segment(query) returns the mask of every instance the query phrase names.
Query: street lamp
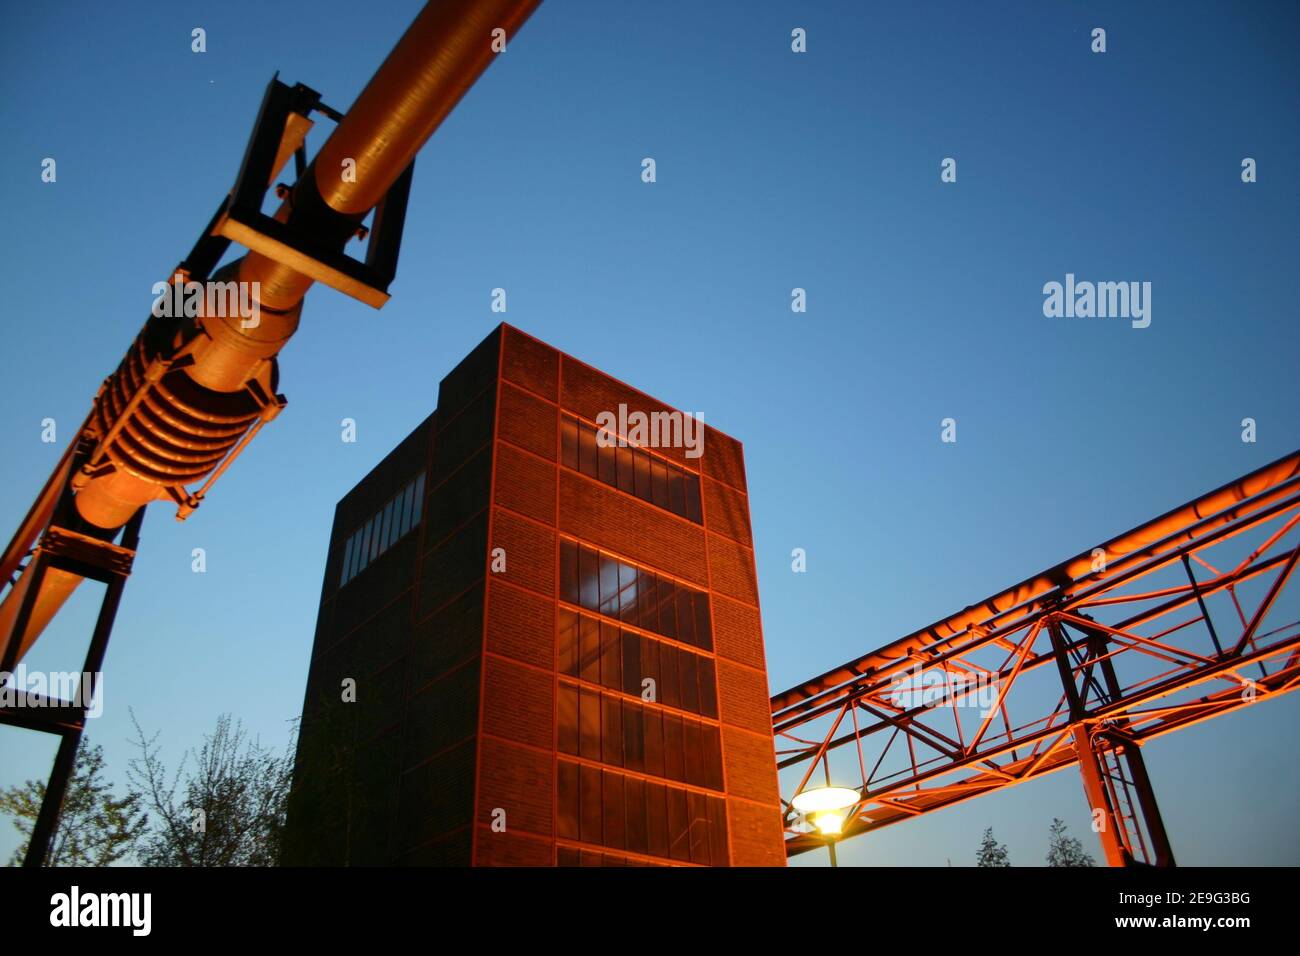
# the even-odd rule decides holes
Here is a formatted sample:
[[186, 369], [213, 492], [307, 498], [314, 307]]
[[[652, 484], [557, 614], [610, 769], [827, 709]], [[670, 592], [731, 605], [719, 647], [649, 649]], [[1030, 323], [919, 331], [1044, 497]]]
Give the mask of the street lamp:
[[813, 824], [826, 840], [832, 866], [837, 866], [834, 842], [841, 832], [843, 824], [850, 810], [859, 804], [860, 797], [857, 791], [842, 787], [826, 786], [802, 791], [794, 797], [791, 803], [794, 809], [808, 816]]

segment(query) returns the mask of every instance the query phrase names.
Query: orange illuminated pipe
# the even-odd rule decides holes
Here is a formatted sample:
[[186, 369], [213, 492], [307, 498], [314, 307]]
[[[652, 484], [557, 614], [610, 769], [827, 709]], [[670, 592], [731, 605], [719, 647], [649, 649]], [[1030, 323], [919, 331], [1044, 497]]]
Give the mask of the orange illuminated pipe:
[[[282, 263], [254, 251], [218, 270], [211, 282], [238, 281], [256, 303], [260, 321], [246, 324], [239, 315], [149, 320], [118, 368], [102, 386], [83, 435], [98, 445], [90, 460], [72, 480], [76, 512], [93, 526], [112, 532], [124, 525], [139, 508], [159, 498], [177, 497], [177, 488], [210, 474], [266, 414], [279, 375], [275, 358], [298, 328], [303, 298], [313, 280]], [[311, 235], [321, 246], [341, 251], [366, 216], [410, 164], [421, 147], [497, 55], [498, 41], [511, 39], [542, 0], [431, 0], [416, 18], [297, 183], [275, 217]], [[25, 650], [78, 584], [81, 578], [48, 568], [19, 647]], [[11, 575], [44, 526], [28, 528], [28, 520], [3, 559]], [[13, 623], [27, 584], [19, 580], [0, 606], [0, 647]], [[182, 517], [194, 503], [179, 500]]]
[[[414, 158], [419, 149], [493, 59], [494, 30], [513, 36], [541, 0], [434, 0], [423, 9], [326, 143], [275, 218], [313, 229], [341, 250], [360, 222]], [[259, 253], [252, 252], [215, 274], [213, 282], [236, 280], [257, 291], [258, 325], [246, 329], [239, 315], [197, 318], [200, 334], [189, 340], [189, 364], [182, 371], [203, 393], [237, 393], [258, 378], [267, 383], [275, 376], [270, 364], [298, 328], [303, 298], [312, 279]], [[140, 447], [165, 416], [160, 413], [150, 422], [139, 422], [132, 435], [120, 436], [106, 451], [116, 469], [88, 479], [76, 496], [77, 511], [99, 528], [120, 528], [139, 506], [166, 495], [166, 485], [179, 472], [191, 480], [212, 470], [214, 459], [197, 476], [189, 466], [218, 445], [204, 445], [205, 433], [235, 417], [254, 418], [254, 408], [223, 408], [220, 423], [205, 418], [203, 407], [192, 401], [168, 427], [167, 439], [146, 458]]]
[[[904, 666], [910, 655], [948, 639], [1017, 607], [1030, 614], [1047, 598], [1080, 583], [1097, 583], [1122, 574], [1131, 561], [1158, 556], [1244, 515], [1258, 512], [1294, 493], [1295, 487], [1282, 487], [1300, 475], [1300, 452], [1296, 452], [1169, 512], [1100, 546], [1105, 556], [1106, 571], [1093, 571], [1094, 556], [1091, 549], [980, 603], [771, 698], [771, 708], [774, 716], [798, 705], [811, 705], [810, 699], [830, 691], [866, 673]], [[1234, 510], [1213, 521], [1203, 521], [1227, 509]], [[1249, 501], [1244, 510], [1232, 507]]]

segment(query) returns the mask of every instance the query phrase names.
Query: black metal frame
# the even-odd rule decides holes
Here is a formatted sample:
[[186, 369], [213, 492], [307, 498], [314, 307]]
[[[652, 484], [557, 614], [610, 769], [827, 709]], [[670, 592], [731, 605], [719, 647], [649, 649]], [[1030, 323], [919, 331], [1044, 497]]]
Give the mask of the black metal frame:
[[[321, 282], [377, 308], [388, 300], [388, 288], [395, 277], [415, 161], [408, 165], [375, 207], [364, 262], [324, 245], [319, 237], [260, 211], [273, 178], [292, 115], [306, 119], [315, 110], [337, 121], [342, 115], [320, 102], [320, 94], [301, 83], [291, 87], [273, 77], [267, 89], [234, 188], [215, 214], [208, 230], [190, 255], [196, 264], [214, 266], [232, 240], [287, 264]], [[307, 170], [305, 148], [299, 144], [294, 150], [295, 168], [299, 181]]]
[[[16, 691], [16, 704], [0, 708], [0, 724], [54, 734], [61, 738], [23, 863], [27, 867], [44, 865], [57, 824], [58, 817], [75, 764], [75, 760], [91, 704], [98, 690], [98, 681], [117, 612], [138, 544], [145, 509], [141, 506], [124, 527], [119, 545], [70, 531], [51, 521], [22, 575], [31, 575], [4, 651], [0, 670], [11, 676], [17, 661], [20, 635], [25, 632], [45, 573], [50, 567], [104, 583], [106, 587], [81, 673], [81, 680], [90, 682], [89, 688], [79, 684], [75, 702], [52, 700]], [[60, 510], [71, 503], [70, 486], [65, 482]]]

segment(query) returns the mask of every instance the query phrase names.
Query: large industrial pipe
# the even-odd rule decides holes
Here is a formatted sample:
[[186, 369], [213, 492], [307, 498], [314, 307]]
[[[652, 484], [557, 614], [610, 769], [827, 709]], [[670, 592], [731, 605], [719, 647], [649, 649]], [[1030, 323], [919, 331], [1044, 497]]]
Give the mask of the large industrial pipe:
[[[151, 319], [99, 394], [88, 428], [90, 437], [103, 443], [98, 456], [73, 482], [75, 509], [87, 522], [108, 532], [121, 528], [142, 505], [168, 496], [168, 488], [207, 477], [262, 413], [248, 386], [255, 382], [263, 396], [274, 394], [278, 372], [275, 358], [298, 328], [303, 298], [313, 280], [279, 262], [253, 251], [213, 275], [212, 282], [238, 281], [257, 307], [257, 323], [240, 314], [200, 315], [186, 319]], [[301, 177], [275, 218], [311, 235], [323, 247], [341, 251], [366, 216], [408, 166], [422, 146], [542, 0], [432, 0], [422, 10]], [[25, 651], [79, 582], [59, 572], [46, 575], [19, 646]], [[4, 641], [26, 587], [15, 586], [0, 606], [0, 645]], [[31, 541], [17, 542], [9, 549], [20, 557]], [[169, 364], [184, 351], [185, 363]]]
[[[341, 250], [366, 214], [374, 207], [442, 121], [498, 53], [500, 42], [512, 38], [541, 0], [434, 0], [426, 5], [335, 130], [275, 217], [312, 233], [328, 246]], [[132, 425], [120, 432], [106, 451], [116, 470], [87, 480], [76, 496], [77, 511], [91, 523], [108, 530], [122, 526], [139, 506], [164, 495], [165, 485], [182, 475], [188, 480], [200, 478], [217, 463], [204, 455], [217, 447], [213, 442], [232, 418], [255, 416], [255, 410], [229, 397], [260, 376], [269, 379], [274, 373], [270, 364], [298, 328], [303, 298], [313, 280], [262, 254], [252, 252], [218, 272], [213, 281], [235, 280], [254, 291], [259, 316], [256, 326], [237, 314], [196, 317], [200, 335], [191, 343], [192, 364], [167, 378], [186, 377], [196, 389], [147, 457], [140, 453], [148, 434], [157, 434], [161, 412], [147, 422], [144, 408], [134, 409]], [[133, 392], [118, 380], [137, 369], [127, 358], [109, 390], [116, 396]], [[164, 348], [176, 349], [189, 337], [182, 328]], [[218, 422], [203, 414], [208, 407], [217, 408]], [[189, 440], [175, 440], [179, 429]]]

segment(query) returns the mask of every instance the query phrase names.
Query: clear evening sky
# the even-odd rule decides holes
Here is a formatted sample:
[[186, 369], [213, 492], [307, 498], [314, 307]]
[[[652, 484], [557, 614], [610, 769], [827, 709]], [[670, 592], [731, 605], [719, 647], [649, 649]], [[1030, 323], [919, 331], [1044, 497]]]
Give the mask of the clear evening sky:
[[[776, 692], [952, 612], [1300, 446], [1296, 316], [1300, 7], [1292, 3], [1096, 3], [613, 2], [547, 0], [419, 156], [394, 299], [380, 312], [317, 286], [281, 362], [288, 405], [185, 524], [163, 503], [152, 506], [107, 661], [106, 712], [90, 729], [119, 778], [130, 756], [128, 704], [174, 760], [228, 711], [265, 742], [281, 745], [301, 704], [334, 503], [435, 407], [438, 380], [502, 318], [744, 441], [772, 691]], [[0, 199], [8, 226], [0, 234], [0, 533], [7, 539], [148, 313], [152, 287], [183, 257], [233, 181], [264, 86], [275, 69], [345, 110], [420, 7], [419, 1], [6, 3], [0, 33]], [[1291, 695], [1153, 742], [1144, 750], [1180, 864], [1299, 864], [1300, 696]], [[991, 824], [1017, 864], [1042, 862], [1050, 819], [1059, 815], [1099, 860], [1077, 772], [1069, 771], [845, 844], [843, 864], [971, 864], [983, 828]], [[1151, 324], [1044, 317], [1042, 286], [1069, 273], [1091, 281], [1151, 281]], [[78, 669], [99, 595], [87, 584], [26, 661], [37, 669]], [[0, 787], [47, 775], [53, 740], [0, 728]], [[507, 289], [508, 314], [489, 311], [492, 288]], [[940, 443], [944, 417], [958, 420], [958, 443]], [[357, 444], [339, 441], [343, 417], [358, 422]], [[808, 313], [790, 311], [792, 288], [807, 289]], [[958, 182], [940, 183], [943, 158], [957, 159]], [[42, 419], [57, 420], [58, 444], [41, 443]], [[1107, 53], [1090, 52], [1090, 31], [1107, 29]], [[1258, 183], [1241, 182], [1242, 158], [1258, 161]], [[793, 28], [807, 30], [808, 53], [790, 52]], [[807, 549], [808, 573], [791, 573], [794, 547]], [[16, 831], [0, 823], [0, 855], [16, 846]], [[191, 53], [192, 28], [207, 30], [207, 53]], [[657, 160], [657, 183], [641, 182], [642, 158]], [[1242, 418], [1257, 420], [1258, 442], [1242, 443]], [[43, 158], [57, 160], [57, 183], [40, 181]], [[194, 547], [206, 549], [207, 573], [190, 572]]]

